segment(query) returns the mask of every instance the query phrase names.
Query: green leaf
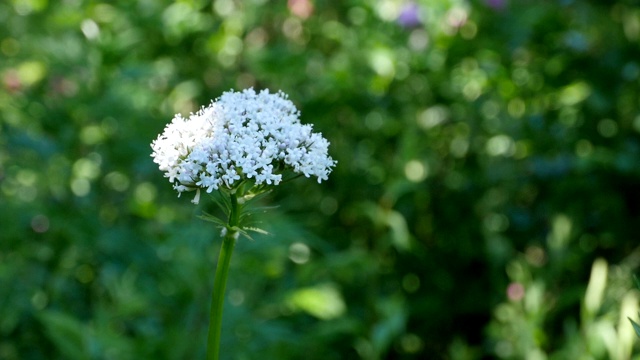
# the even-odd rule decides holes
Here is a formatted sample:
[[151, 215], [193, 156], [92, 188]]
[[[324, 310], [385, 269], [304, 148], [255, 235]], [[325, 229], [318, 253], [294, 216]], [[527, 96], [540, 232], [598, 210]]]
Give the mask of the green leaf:
[[249, 235], [249, 233], [241, 229], [238, 229], [237, 232], [244, 237], [252, 241], [256, 241]]
[[65, 359], [73, 359], [84, 360], [90, 358], [88, 349], [89, 335], [89, 330], [87, 326], [76, 319], [66, 314], [52, 311], [46, 311], [39, 314], [38, 318], [42, 322], [46, 329], [46, 333], [49, 338], [56, 346]]
[[214, 215], [206, 213], [203, 213], [203, 215], [198, 215], [197, 217], [202, 220], [206, 221], [211, 222], [220, 226], [225, 227], [226, 225], [226, 221]]
[[371, 340], [375, 353], [381, 355], [388, 351], [395, 339], [402, 334], [406, 327], [408, 319], [407, 309], [402, 298], [398, 297], [392, 297], [385, 299], [380, 299], [377, 305], [379, 318], [373, 328]]
[[260, 228], [250, 227], [243, 227], [242, 230], [254, 232], [264, 235], [270, 235], [270, 233], [265, 230]]
[[[630, 318], [628, 316], [629, 321], [631, 322], [633, 327], [635, 331], [637, 336], [640, 337], [640, 325], [635, 322]], [[640, 312], [639, 315], [640, 317]]]
[[263, 229], [258, 228], [254, 227], [244, 227], [240, 228], [236, 228], [236, 232], [237, 231], [243, 236], [247, 238], [252, 241], [256, 241], [249, 234], [249, 232], [253, 232], [258, 233], [264, 235], [270, 235], [270, 233]]
[[231, 209], [231, 204], [228, 192], [222, 189], [218, 189], [220, 190], [210, 193], [210, 196], [216, 205], [223, 211], [226, 216], [228, 216]]

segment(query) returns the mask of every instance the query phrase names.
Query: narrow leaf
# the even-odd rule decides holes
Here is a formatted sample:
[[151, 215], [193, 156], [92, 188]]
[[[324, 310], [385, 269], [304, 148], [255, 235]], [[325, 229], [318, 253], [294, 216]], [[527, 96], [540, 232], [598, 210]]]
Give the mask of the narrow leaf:
[[218, 217], [207, 213], [203, 213], [203, 215], [196, 216], [202, 220], [214, 223], [221, 226], [226, 226], [226, 222]]
[[640, 337], [640, 325], [639, 325], [630, 318], [628, 316], [629, 321], [631, 322], [637, 336]]
[[88, 327], [73, 317], [60, 312], [48, 311], [44, 311], [37, 316], [44, 326], [48, 337], [63, 356], [66, 359], [80, 360], [89, 358], [89, 351], [88, 346], [90, 338], [89, 337], [90, 332]]
[[254, 232], [264, 235], [270, 235], [270, 233], [265, 230], [260, 228], [250, 227], [243, 227], [243, 230]]

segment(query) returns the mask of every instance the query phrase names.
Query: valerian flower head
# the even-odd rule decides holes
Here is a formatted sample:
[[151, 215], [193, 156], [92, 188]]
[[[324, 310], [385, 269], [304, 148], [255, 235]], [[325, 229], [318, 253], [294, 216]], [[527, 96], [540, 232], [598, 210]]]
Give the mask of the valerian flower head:
[[179, 193], [191, 190], [198, 190], [194, 203], [198, 201], [200, 188], [210, 192], [223, 188], [233, 190], [246, 180], [251, 180], [254, 185], [277, 185], [282, 181], [284, 170], [310, 177], [316, 177], [318, 181], [327, 180], [329, 174], [336, 163], [328, 154], [329, 142], [319, 133], [312, 133], [312, 125], [304, 125], [300, 123], [298, 110], [283, 92], [271, 93], [266, 89], [256, 93], [252, 88], [239, 92], [230, 91], [186, 119], [178, 114], [151, 145], [153, 159]]

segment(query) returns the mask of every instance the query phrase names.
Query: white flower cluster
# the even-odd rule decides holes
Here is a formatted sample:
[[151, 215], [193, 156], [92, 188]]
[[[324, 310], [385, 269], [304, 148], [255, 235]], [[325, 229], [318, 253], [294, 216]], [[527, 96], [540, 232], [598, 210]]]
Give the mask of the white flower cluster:
[[[282, 91], [271, 95], [267, 89], [257, 93], [251, 88], [241, 92], [227, 91], [218, 99], [186, 119], [178, 114], [151, 145], [153, 159], [179, 193], [190, 190], [204, 189], [208, 192], [224, 187], [231, 189], [244, 179], [254, 179], [255, 184], [278, 185], [282, 179], [282, 170], [289, 169], [306, 177], [315, 176], [319, 182], [326, 179], [336, 163], [328, 154], [329, 142], [318, 133], [312, 133], [312, 126], [300, 124], [299, 111]], [[199, 191], [194, 201], [198, 200]]]

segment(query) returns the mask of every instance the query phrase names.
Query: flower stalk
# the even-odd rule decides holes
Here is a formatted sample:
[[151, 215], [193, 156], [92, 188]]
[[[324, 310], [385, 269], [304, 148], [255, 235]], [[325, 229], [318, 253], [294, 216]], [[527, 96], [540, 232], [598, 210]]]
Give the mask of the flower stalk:
[[237, 228], [241, 210], [238, 203], [236, 193], [230, 195], [230, 201], [231, 205], [229, 213], [228, 224], [223, 231], [224, 234], [222, 246], [220, 250], [215, 276], [210, 311], [210, 316], [207, 347], [207, 360], [219, 360], [224, 298], [232, 254], [239, 234]]

